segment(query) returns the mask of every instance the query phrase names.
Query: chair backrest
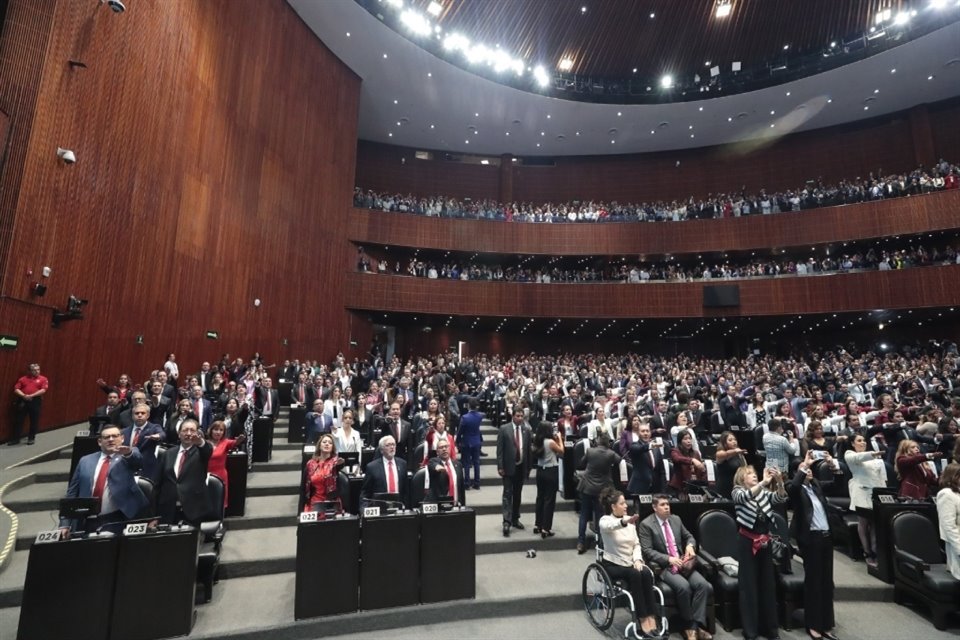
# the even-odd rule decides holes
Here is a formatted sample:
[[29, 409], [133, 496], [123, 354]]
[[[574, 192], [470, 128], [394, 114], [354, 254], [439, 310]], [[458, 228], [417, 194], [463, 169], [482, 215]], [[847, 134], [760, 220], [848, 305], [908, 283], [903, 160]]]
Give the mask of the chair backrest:
[[337, 480], [337, 489], [341, 504], [344, 512], [349, 512], [349, 507], [351, 503], [350, 496], [350, 484], [348, 476], [342, 471], [338, 473]]
[[739, 535], [735, 519], [727, 512], [719, 510], [711, 510], [702, 514], [698, 520], [698, 532], [696, 537], [700, 542], [701, 547], [716, 558], [727, 556], [737, 558], [737, 541]]
[[419, 469], [422, 465], [427, 444], [426, 442], [420, 442], [414, 450], [410, 460], [408, 460], [408, 468], [415, 469]]
[[935, 525], [929, 518], [915, 511], [904, 511], [895, 515], [892, 521], [893, 544], [895, 549], [904, 551], [919, 558], [924, 562], [930, 564], [941, 564], [945, 562], [940, 549], [939, 534]]
[[155, 502], [154, 498], [155, 494], [155, 487], [153, 482], [148, 478], [141, 476], [136, 476], [136, 483], [141, 492], [147, 500], [148, 504], [137, 516], [146, 518], [155, 515]]
[[573, 463], [576, 470], [579, 466], [585, 455], [586, 449], [588, 444], [585, 438], [578, 441], [574, 446]]
[[222, 521], [224, 517], [224, 484], [220, 478], [212, 474], [208, 474], [206, 481], [206, 488], [209, 507], [210, 511], [206, 519], [214, 521]]
[[584, 425], [585, 426], [580, 426], [578, 430], [578, 438], [582, 439], [586, 439], [588, 436], [589, 431], [588, 427]]
[[790, 530], [786, 519], [780, 513], [774, 512], [770, 525], [770, 532], [780, 537], [785, 541], [789, 540], [790, 536]]
[[418, 470], [413, 476], [411, 483], [410, 494], [410, 506], [416, 508], [424, 499], [426, 492], [426, 486], [427, 470], [424, 468]]
[[765, 451], [763, 441], [764, 429], [764, 425], [759, 425], [753, 429], [754, 440], [755, 446], [757, 451]]

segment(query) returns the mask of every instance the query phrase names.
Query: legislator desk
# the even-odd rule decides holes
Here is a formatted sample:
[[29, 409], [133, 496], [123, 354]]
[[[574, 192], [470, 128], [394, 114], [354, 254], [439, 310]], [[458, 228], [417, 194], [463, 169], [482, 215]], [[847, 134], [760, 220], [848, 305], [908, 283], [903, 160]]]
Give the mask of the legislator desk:
[[419, 603], [420, 546], [419, 542], [421, 519], [419, 512], [407, 511], [399, 513], [363, 518], [361, 530], [360, 609], [365, 610], [412, 605]]
[[291, 406], [289, 410], [288, 417], [287, 443], [303, 443], [306, 439], [306, 423], [305, 416], [307, 411], [306, 407], [301, 406], [295, 407]]
[[104, 640], [109, 637], [111, 613], [120, 538], [107, 535], [59, 542], [35, 543], [30, 550], [21, 603], [17, 640], [68, 638], [72, 640]]
[[420, 527], [420, 603], [476, 598], [476, 516], [473, 510], [465, 507], [433, 513], [426, 512], [430, 507], [429, 503], [424, 503]]
[[[364, 475], [358, 471], [363, 467], [361, 463], [356, 474], [348, 473], [345, 468], [343, 472], [348, 478], [349, 494], [340, 497], [343, 510], [352, 514], [359, 514], [359, 504]], [[299, 488], [298, 513], [303, 510], [306, 500], [305, 490], [307, 481], [306, 472], [306, 464], [312, 457], [315, 451], [315, 445], [306, 445], [302, 448], [301, 465], [301, 471]], [[363, 463], [372, 459], [373, 449], [364, 449], [359, 460]]]
[[347, 515], [341, 517], [303, 521], [304, 517], [315, 517], [323, 514], [302, 514], [297, 531], [297, 544], [295, 590], [295, 619], [300, 619], [355, 612], [359, 607], [360, 555], [360, 521], [358, 517]]
[[273, 419], [266, 417], [261, 417], [254, 420], [252, 430], [252, 462], [269, 462], [271, 458], [272, 454], [274, 423]]
[[[153, 640], [190, 634], [195, 617], [194, 605], [200, 530], [188, 525], [169, 530], [135, 535], [122, 535], [120, 539], [111, 625], [111, 638], [127, 640]], [[152, 603], [158, 604], [155, 616]]]
[[280, 405], [283, 407], [290, 406], [291, 402], [291, 392], [293, 384], [293, 381], [280, 380], [277, 387]]
[[567, 439], [564, 444], [564, 450], [562, 458], [563, 464], [561, 483], [562, 497], [568, 500], [577, 499], [577, 481], [575, 477], [574, 450], [574, 446], [576, 441]]
[[248, 455], [244, 452], [233, 452], [226, 457], [226, 466], [228, 477], [228, 502], [224, 513], [225, 517], [240, 517], [245, 515], [245, 507], [248, 471]]
[[888, 490], [874, 489], [873, 498], [873, 523], [876, 542], [877, 561], [875, 566], [867, 566], [869, 574], [885, 582], [892, 584], [894, 580], [894, 550], [892, 530], [892, 520], [895, 515], [904, 511], [914, 511], [927, 517], [933, 522], [935, 529], [938, 525], [938, 517], [935, 503], [930, 501], [916, 502], [901, 502]]
[[[698, 536], [698, 523], [700, 516], [708, 511], [717, 510], [725, 511], [735, 518], [734, 502], [727, 500], [708, 502], [670, 501], [671, 513], [679, 517], [686, 528], [696, 537]], [[653, 513], [652, 496], [648, 495], [641, 495], [636, 497], [634, 504], [635, 512], [642, 520]]]
[[69, 478], [72, 478], [75, 469], [80, 459], [84, 456], [101, 450], [98, 441], [98, 435], [77, 435], [74, 439], [71, 457], [71, 462], [69, 474]]

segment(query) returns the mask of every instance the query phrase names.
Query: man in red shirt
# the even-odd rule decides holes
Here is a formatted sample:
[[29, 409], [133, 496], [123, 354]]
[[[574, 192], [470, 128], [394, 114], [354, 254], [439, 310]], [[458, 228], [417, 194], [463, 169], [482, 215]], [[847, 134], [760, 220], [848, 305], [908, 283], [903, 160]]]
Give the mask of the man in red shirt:
[[27, 444], [34, 445], [39, 423], [42, 396], [48, 391], [48, 379], [40, 374], [40, 366], [34, 363], [29, 365], [29, 374], [19, 378], [14, 387], [14, 392], [17, 397], [16, 412], [14, 424], [13, 437], [7, 444], [11, 446], [19, 444], [24, 420], [28, 415], [30, 419], [30, 429]]

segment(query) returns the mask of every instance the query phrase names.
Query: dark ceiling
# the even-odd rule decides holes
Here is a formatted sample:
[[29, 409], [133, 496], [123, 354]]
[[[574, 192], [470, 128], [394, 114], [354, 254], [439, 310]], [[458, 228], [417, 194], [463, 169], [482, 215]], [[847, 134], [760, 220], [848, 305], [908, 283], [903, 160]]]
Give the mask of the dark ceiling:
[[[833, 41], [869, 28], [878, 9], [921, 6], [921, 2], [907, 3], [902, 0], [732, 0], [732, 13], [724, 18], [715, 18], [715, 0], [437, 0], [444, 8], [437, 21], [446, 33], [459, 31], [478, 42], [497, 45], [514, 55], [555, 65], [564, 57], [573, 58], [572, 74], [612, 77], [630, 76], [635, 68], [640, 76], [658, 76], [665, 73], [693, 73], [709, 62], [724, 65], [740, 60], [745, 68], [784, 56], [784, 45], [789, 45], [788, 54], [822, 50]], [[432, 0], [410, 0], [410, 4], [424, 12]]]

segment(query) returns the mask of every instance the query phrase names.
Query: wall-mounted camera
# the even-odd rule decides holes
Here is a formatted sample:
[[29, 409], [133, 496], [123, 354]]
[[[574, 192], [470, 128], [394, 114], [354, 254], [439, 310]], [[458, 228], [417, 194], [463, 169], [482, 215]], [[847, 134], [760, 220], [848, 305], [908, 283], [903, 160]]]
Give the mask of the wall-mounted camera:
[[82, 308], [87, 305], [89, 301], [70, 294], [67, 303], [67, 307], [65, 311], [55, 310], [53, 312], [52, 327], [57, 328], [62, 322], [83, 319]]

